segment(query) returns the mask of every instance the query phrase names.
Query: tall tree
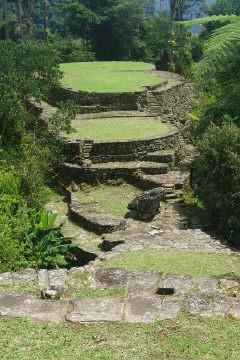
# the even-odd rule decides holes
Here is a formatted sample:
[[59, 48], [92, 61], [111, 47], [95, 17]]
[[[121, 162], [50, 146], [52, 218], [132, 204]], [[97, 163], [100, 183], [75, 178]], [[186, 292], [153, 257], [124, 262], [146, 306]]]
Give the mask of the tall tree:
[[8, 4], [8, 0], [3, 0], [3, 17], [5, 29], [5, 36], [6, 40], [9, 40], [10, 36], [9, 35], [9, 25], [8, 20], [9, 22]]
[[48, 4], [49, 6], [48, 0], [43, 0], [43, 12], [44, 20], [43, 18], [44, 30], [44, 41], [47, 42], [48, 40], [49, 27], [48, 18]]
[[21, 0], [17, 0], [18, 14], [19, 31], [20, 36], [20, 40], [23, 41], [23, 15], [22, 2]]

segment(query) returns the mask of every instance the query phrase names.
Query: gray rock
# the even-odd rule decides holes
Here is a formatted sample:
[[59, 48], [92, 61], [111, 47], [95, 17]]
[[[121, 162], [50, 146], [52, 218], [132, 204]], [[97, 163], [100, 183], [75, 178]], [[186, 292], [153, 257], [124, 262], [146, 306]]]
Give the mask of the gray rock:
[[48, 271], [49, 281], [50, 287], [59, 287], [64, 288], [65, 286], [66, 278], [67, 274], [67, 270], [65, 269], [61, 269], [57, 270], [54, 270]]
[[50, 287], [42, 289], [41, 294], [42, 299], [60, 300], [58, 299], [60, 299], [63, 293], [63, 287], [55, 286], [50, 286]]
[[5, 273], [0, 274], [0, 286], [3, 285], [8, 285], [12, 284], [12, 274], [9, 272]]
[[196, 294], [192, 294], [188, 295], [187, 300], [187, 308], [188, 312], [192, 315], [207, 316], [225, 316], [228, 312], [230, 308], [231, 304], [230, 300], [221, 296], [216, 296], [209, 294], [204, 293], [206, 294], [194, 293]]
[[17, 273], [13, 273], [12, 276], [13, 282], [18, 283], [25, 282], [36, 281], [37, 279], [37, 273], [35, 269], [26, 269], [22, 271]]
[[159, 288], [168, 288], [166, 289], [172, 288], [174, 289], [174, 293], [177, 295], [182, 295], [187, 293], [191, 290], [193, 286], [193, 282], [192, 278], [186, 275], [166, 275], [161, 278], [160, 279], [159, 284]]
[[156, 295], [154, 296], [138, 296], [129, 298], [126, 304], [125, 319], [126, 322], [135, 323], [151, 323], [159, 319], [160, 320], [174, 319], [177, 318], [180, 312], [180, 304], [179, 300], [174, 298], [168, 299], [163, 299]]
[[129, 211], [128, 216], [129, 217], [137, 220], [148, 221], [152, 220], [158, 213], [159, 215], [160, 207], [160, 201], [164, 200], [165, 196], [165, 193], [163, 188], [156, 188], [145, 192], [141, 194], [132, 201], [128, 206]]
[[144, 294], [149, 294], [153, 295], [156, 294], [158, 288], [159, 272], [153, 271], [140, 271], [135, 270], [137, 271], [131, 271], [129, 278], [128, 287], [128, 294], [131, 296], [144, 296]]
[[137, 297], [132, 297], [127, 301], [126, 305], [125, 316], [125, 320], [126, 322], [135, 323], [150, 323], [154, 322], [157, 318], [162, 302], [162, 301], [159, 297], [155, 296], [156, 297], [147, 296], [149, 297], [135, 296]]
[[194, 279], [193, 278], [193, 283], [194, 287], [198, 290], [202, 292], [208, 292], [210, 293], [215, 291], [219, 288], [218, 281], [218, 280], [211, 278], [207, 278], [202, 277]]
[[219, 281], [219, 285], [220, 289], [224, 291], [225, 289], [225, 291], [232, 290], [240, 290], [240, 283], [238, 281], [226, 279], [220, 279]]
[[120, 288], [126, 286], [128, 279], [129, 275], [129, 271], [125, 270], [117, 269], [98, 269], [94, 274], [92, 278], [92, 286], [96, 288]]
[[42, 289], [48, 286], [49, 284], [48, 271], [44, 269], [42, 269], [38, 271], [38, 282], [40, 289]]
[[101, 321], [119, 321], [122, 319], [124, 306], [124, 300], [120, 299], [108, 297], [102, 298], [83, 298], [72, 303], [74, 308], [72, 312], [67, 316], [67, 320], [74, 323], [94, 322]]
[[67, 312], [68, 302], [64, 301], [53, 302], [49, 301], [45, 301], [36, 299], [32, 294], [28, 293], [7, 293], [3, 294], [0, 294], [0, 316], [17, 317], [25, 317], [33, 321], [38, 322], [60, 322], [64, 320], [66, 312]]
[[55, 301], [56, 302], [35, 299], [31, 301], [26, 312], [26, 316], [28, 319], [38, 323], [47, 322], [59, 323], [65, 321], [65, 319], [67, 312], [69, 304], [69, 302], [65, 300]]

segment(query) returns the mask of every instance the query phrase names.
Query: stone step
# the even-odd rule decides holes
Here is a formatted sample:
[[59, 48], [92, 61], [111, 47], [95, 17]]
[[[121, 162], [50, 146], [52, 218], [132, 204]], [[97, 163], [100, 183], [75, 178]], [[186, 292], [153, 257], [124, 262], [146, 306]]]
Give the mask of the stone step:
[[174, 164], [175, 162], [175, 151], [173, 150], [162, 150], [160, 151], [155, 152], [151, 153], [148, 153], [148, 154], [144, 156], [143, 160], [146, 161], [156, 162]]
[[133, 170], [138, 169], [143, 171], [149, 174], [164, 174], [168, 173], [169, 169], [169, 165], [165, 163], [160, 163], [145, 161], [133, 161], [129, 162], [119, 162], [105, 163], [101, 163], [93, 164], [92, 167], [94, 169], [113, 169], [111, 170], [118, 169], [129, 169]]
[[145, 189], [150, 189], [154, 188], [159, 187], [171, 188], [174, 187], [174, 190], [180, 190], [184, 187], [184, 183], [189, 177], [189, 173], [187, 172], [175, 171], [171, 171], [166, 174], [150, 175], [145, 172], [135, 173], [134, 176], [135, 183], [141, 186]]

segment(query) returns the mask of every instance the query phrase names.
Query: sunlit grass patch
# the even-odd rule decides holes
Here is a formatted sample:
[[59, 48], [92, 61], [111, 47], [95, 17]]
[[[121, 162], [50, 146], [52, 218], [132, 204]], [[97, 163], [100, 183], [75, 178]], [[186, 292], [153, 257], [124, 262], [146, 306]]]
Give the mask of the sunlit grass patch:
[[161, 79], [156, 71], [154, 71], [154, 65], [141, 62], [126, 62], [122, 61], [112, 62], [102, 62], [89, 62], [69, 63], [61, 64], [61, 69], [64, 73], [64, 77], [62, 80], [62, 84], [67, 87], [71, 88], [74, 90], [79, 90], [91, 92], [128, 92], [141, 91], [145, 85], [156, 85], [161, 83]]
[[144, 249], [142, 250], [124, 253], [117, 257], [101, 264], [102, 267], [111, 268], [121, 268], [135, 270], [133, 269], [153, 270], [157, 270], [164, 273], [177, 274], [183, 274], [190, 275], [195, 277], [200, 276], [207, 276], [224, 278], [228, 277], [233, 278], [240, 278], [240, 257], [222, 253], [211, 254], [191, 251], [192, 252], [174, 250], [174, 249], [165, 250], [149, 249]]

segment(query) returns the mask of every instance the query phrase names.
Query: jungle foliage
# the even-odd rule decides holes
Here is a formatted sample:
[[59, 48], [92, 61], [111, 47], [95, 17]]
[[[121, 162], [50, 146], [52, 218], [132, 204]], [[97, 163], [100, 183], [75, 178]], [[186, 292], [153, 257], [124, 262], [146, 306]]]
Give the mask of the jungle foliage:
[[197, 192], [211, 213], [213, 219], [219, 228], [229, 241], [235, 245], [240, 245], [239, 239], [240, 229], [240, 211], [239, 207], [240, 199], [240, 114], [240, 109], [239, 104], [240, 96], [239, 75], [240, 53], [240, 20], [216, 30], [204, 46], [202, 60], [194, 66], [193, 70], [194, 76], [202, 93], [202, 101], [196, 113], [196, 120], [194, 124], [193, 134], [199, 149], [200, 155], [199, 160], [197, 161], [193, 175], [193, 184]]

